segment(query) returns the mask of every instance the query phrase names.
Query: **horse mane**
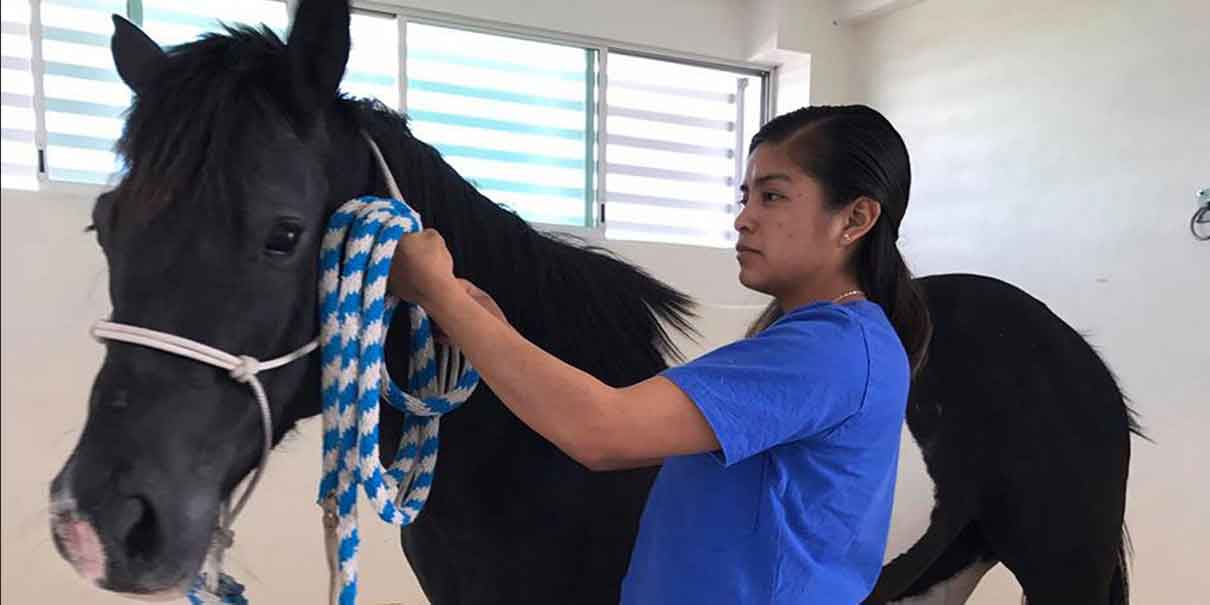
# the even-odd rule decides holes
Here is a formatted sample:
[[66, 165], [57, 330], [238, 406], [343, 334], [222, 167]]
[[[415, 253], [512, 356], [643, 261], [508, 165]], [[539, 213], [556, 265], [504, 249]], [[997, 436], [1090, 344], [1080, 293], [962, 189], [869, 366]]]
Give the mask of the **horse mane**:
[[407, 201], [420, 213], [427, 226], [437, 229], [449, 244], [457, 272], [493, 296], [516, 328], [545, 350], [611, 383], [626, 384], [648, 377], [653, 367], [663, 367], [665, 359], [681, 357], [664, 325], [686, 334], [695, 334], [689, 324], [694, 303], [688, 296], [670, 287], [604, 249], [584, 244], [575, 238], [540, 232], [513, 212], [494, 203], [456, 172], [434, 147], [413, 137], [405, 116], [373, 99], [342, 99], [339, 104], [380, 147]]
[[[238, 180], [242, 173], [229, 168], [251, 159], [246, 152], [257, 143], [248, 140], [253, 133], [266, 129], [248, 129], [248, 124], [280, 121], [285, 129], [289, 119], [283, 112], [287, 82], [283, 80], [285, 44], [271, 29], [239, 25], [203, 35], [196, 40], [166, 49], [166, 64], [155, 85], [135, 96], [115, 148], [124, 162], [124, 175], [118, 186], [123, 221], [146, 222], [181, 198], [216, 201], [238, 200], [245, 184]], [[238, 208], [204, 204], [180, 211], [220, 213], [229, 221], [238, 219]]]

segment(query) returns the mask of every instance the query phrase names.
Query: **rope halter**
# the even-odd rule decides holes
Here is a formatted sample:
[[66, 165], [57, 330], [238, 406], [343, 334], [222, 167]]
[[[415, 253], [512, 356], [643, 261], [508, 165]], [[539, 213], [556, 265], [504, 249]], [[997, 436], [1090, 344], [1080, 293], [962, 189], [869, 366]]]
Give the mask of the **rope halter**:
[[221, 526], [221, 530], [230, 531], [230, 525], [243, 509], [260, 479], [272, 448], [272, 413], [264, 387], [257, 376], [259, 372], [278, 368], [305, 357], [317, 349], [319, 344], [317, 338], [308, 342], [290, 353], [267, 361], [261, 361], [247, 355], [234, 355], [208, 345], [179, 336], [142, 327], [105, 320], [94, 322], [90, 332], [99, 341], [115, 341], [143, 346], [197, 361], [226, 370], [231, 378], [237, 382], [248, 385], [257, 402], [261, 418], [263, 442], [260, 459], [252, 477], [227, 518], [228, 523]]
[[[267, 396], [258, 374], [263, 371], [279, 368], [307, 356], [318, 348], [318, 340], [312, 340], [288, 354], [264, 362], [247, 355], [234, 355], [202, 343], [172, 334], [132, 325], [102, 320], [94, 323], [90, 331], [93, 337], [102, 342], [115, 341], [146, 347], [193, 360], [226, 370], [234, 381], [245, 384], [250, 388], [258, 406], [262, 429], [262, 450], [257, 466], [233, 507], [229, 506], [230, 499], [223, 503], [219, 521], [201, 578], [201, 588], [214, 595], [231, 594], [226, 602], [240, 602], [231, 598], [243, 591], [241, 586], [221, 574], [222, 558], [225, 550], [231, 547], [234, 537], [231, 527], [248, 502], [262, 476], [273, 445], [272, 413]], [[189, 598], [199, 604], [207, 601], [194, 599], [192, 593]]]

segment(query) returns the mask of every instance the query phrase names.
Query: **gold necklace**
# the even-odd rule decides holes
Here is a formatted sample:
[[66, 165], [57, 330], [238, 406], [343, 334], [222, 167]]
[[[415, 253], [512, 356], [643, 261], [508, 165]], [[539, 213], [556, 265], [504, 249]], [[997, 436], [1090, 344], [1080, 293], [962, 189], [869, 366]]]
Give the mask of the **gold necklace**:
[[854, 289], [846, 292], [837, 297], [832, 300], [832, 304], [838, 304], [842, 301], [848, 298], [855, 296], [865, 296], [865, 294], [862, 290], [858, 289]]

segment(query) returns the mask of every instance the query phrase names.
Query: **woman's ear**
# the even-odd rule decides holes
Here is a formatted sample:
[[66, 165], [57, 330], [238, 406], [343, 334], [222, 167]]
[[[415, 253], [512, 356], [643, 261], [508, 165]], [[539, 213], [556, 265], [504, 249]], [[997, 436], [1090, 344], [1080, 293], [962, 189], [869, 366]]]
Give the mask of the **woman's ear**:
[[846, 208], [846, 224], [842, 233], [842, 245], [848, 245], [858, 241], [875, 226], [881, 214], [882, 207], [878, 201], [866, 196], [860, 196]]

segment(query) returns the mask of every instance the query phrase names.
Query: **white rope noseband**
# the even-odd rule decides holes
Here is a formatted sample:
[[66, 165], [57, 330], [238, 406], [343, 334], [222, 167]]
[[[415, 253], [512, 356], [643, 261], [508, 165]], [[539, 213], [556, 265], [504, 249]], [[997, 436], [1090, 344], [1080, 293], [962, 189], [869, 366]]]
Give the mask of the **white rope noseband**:
[[143, 346], [208, 364], [228, 371], [231, 379], [249, 386], [257, 402], [261, 416], [263, 435], [262, 451], [259, 462], [246, 488], [232, 509], [229, 520], [233, 522], [235, 517], [242, 511], [259, 480], [272, 449], [272, 415], [267, 396], [261, 383], [257, 376], [259, 372], [278, 368], [305, 357], [317, 349], [318, 339], [312, 340], [290, 353], [267, 361], [261, 361], [247, 355], [233, 355], [205, 344], [175, 335], [132, 325], [102, 320], [94, 323], [91, 329], [92, 336], [100, 341], [116, 341]]
[[275, 369], [305, 357], [317, 349], [318, 339], [312, 340], [290, 353], [267, 361], [261, 361], [247, 355], [234, 355], [199, 342], [171, 334], [132, 325], [102, 320], [95, 322], [90, 331], [93, 337], [100, 341], [115, 341], [147, 347], [200, 362], [226, 370], [234, 381], [248, 385], [257, 403], [261, 419], [263, 441], [259, 462], [233, 508], [228, 506], [230, 499], [223, 503], [214, 544], [208, 554], [200, 585], [188, 595], [191, 602], [200, 604], [207, 602], [194, 593], [199, 587], [214, 595], [229, 594], [237, 598], [243, 588], [221, 574], [223, 552], [232, 545], [234, 536], [231, 528], [235, 520], [245, 507], [261, 478], [271, 452], [273, 435], [272, 413], [267, 396], [257, 374], [262, 371]]

